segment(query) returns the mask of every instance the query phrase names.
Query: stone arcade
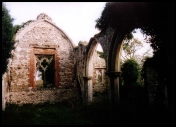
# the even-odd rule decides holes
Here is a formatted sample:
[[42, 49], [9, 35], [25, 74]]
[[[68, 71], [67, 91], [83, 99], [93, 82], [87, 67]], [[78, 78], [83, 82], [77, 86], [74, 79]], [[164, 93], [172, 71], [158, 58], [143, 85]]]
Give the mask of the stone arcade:
[[[93, 94], [97, 92], [102, 92], [108, 88], [110, 88], [110, 96], [112, 96], [112, 102], [115, 103], [118, 98], [118, 77], [120, 73], [120, 63], [119, 65], [120, 48], [123, 40], [124, 34], [117, 36], [117, 32], [112, 29], [108, 29], [103, 32], [107, 34], [101, 34], [96, 35], [90, 39], [89, 43], [80, 43], [76, 47], [71, 40], [64, 31], [57, 27], [55, 23], [53, 23], [51, 18], [42, 12], [35, 21], [31, 21], [18, 31], [15, 36], [15, 48], [12, 52], [12, 58], [9, 59], [8, 67], [8, 71], [3, 75], [2, 80], [2, 107], [4, 111], [6, 103], [13, 103], [21, 105], [23, 104], [30, 103], [35, 104], [47, 102], [53, 103], [65, 100], [73, 101], [81, 96], [84, 102], [91, 102], [95, 99]], [[105, 57], [104, 59], [98, 56], [96, 49], [98, 42], [102, 47]]]

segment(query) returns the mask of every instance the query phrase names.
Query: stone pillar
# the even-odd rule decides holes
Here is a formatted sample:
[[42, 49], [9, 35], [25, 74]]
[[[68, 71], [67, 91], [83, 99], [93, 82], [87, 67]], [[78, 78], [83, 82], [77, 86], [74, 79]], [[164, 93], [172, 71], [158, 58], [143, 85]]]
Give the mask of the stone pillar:
[[92, 102], [93, 98], [93, 91], [92, 80], [88, 80], [88, 102]]
[[112, 116], [114, 116], [113, 112], [114, 113], [115, 113], [115, 109], [118, 108], [116, 106], [120, 103], [119, 90], [119, 77], [121, 74], [121, 72], [117, 72], [113, 71], [114, 72], [106, 72], [106, 73], [108, 76], [110, 80], [110, 97], [111, 111]]
[[5, 97], [6, 95], [6, 81], [5, 83], [6, 77], [6, 72], [5, 72], [2, 77], [2, 110], [5, 111], [6, 101]]
[[83, 102], [86, 103], [92, 102], [93, 96], [93, 90], [92, 81], [92, 77], [90, 76], [86, 76], [82, 77], [84, 78], [84, 89], [83, 98]]
[[104, 83], [104, 77], [105, 79], [104, 74], [104, 69], [102, 69], [102, 83]]

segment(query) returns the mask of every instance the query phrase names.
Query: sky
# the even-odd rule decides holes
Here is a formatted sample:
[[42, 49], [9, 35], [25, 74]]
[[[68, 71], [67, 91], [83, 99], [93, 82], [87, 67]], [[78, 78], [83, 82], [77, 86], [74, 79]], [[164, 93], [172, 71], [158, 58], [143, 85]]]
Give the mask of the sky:
[[100, 17], [105, 5], [105, 2], [5, 2], [7, 8], [11, 17], [15, 19], [13, 22], [13, 25], [20, 25], [20, 24], [29, 20], [36, 20], [37, 16], [41, 13], [44, 13], [48, 15], [56, 25], [64, 31], [69, 37], [75, 45], [77, 45], [79, 41], [84, 41], [89, 42], [90, 38], [94, 36], [95, 34], [99, 33], [99, 29], [95, 29], [96, 20]]
[[[13, 25], [20, 25], [25, 22], [29, 20], [36, 20], [37, 16], [41, 13], [44, 13], [48, 15], [56, 25], [60, 28], [67, 34], [74, 44], [76, 46], [77, 46], [79, 41], [84, 41], [89, 42], [90, 38], [94, 36], [96, 34], [100, 32], [99, 30], [95, 28], [96, 22], [97, 19], [100, 18], [102, 12], [105, 6], [105, 2], [4, 2], [6, 6], [6, 7], [9, 11], [11, 18], [14, 18]], [[134, 34], [134, 37], [137, 38], [142, 41], [144, 40], [144, 36], [140, 33], [140, 30], [137, 30], [137, 33]], [[141, 49], [140, 53], [141, 52], [144, 52], [151, 47], [150, 46], [149, 44], [145, 44], [145, 49]], [[103, 49], [99, 48], [102, 46], [98, 46], [98, 47], [100, 51]]]

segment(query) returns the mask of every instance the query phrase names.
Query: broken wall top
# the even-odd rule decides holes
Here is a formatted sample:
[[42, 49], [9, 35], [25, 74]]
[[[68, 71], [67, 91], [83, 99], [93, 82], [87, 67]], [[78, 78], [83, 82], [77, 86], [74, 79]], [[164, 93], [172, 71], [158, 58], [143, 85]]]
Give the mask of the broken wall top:
[[[37, 20], [32, 20], [34, 21], [29, 22], [26, 24], [21, 29], [20, 28], [16, 34], [15, 38], [15, 42], [17, 43], [21, 40], [24, 42], [22, 43], [33, 44], [37, 44], [38, 46], [42, 46], [42, 43], [45, 43], [46, 46], [48, 42], [48, 45], [58, 46], [57, 42], [62, 38], [68, 40], [73, 48], [75, 47], [74, 43], [72, 41], [63, 30], [62, 30], [58, 27], [57, 27], [55, 23], [53, 23], [51, 18], [47, 15], [43, 13], [42, 13], [37, 16]], [[62, 35], [61, 37], [57, 36], [56, 36], [58, 32]], [[18, 44], [14, 45], [16, 46]], [[27, 35], [29, 36], [26, 36]]]

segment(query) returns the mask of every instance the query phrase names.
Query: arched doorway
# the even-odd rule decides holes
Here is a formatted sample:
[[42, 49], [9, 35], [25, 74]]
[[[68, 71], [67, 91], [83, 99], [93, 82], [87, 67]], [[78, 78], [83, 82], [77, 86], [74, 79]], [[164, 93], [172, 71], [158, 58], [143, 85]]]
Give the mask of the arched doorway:
[[87, 93], [86, 97], [88, 102], [90, 102], [95, 101], [98, 94], [100, 94], [106, 90], [107, 86], [107, 80], [108, 80], [105, 74], [106, 72], [106, 64], [104, 56], [103, 50], [99, 42], [94, 38], [92, 39], [91, 39], [88, 45], [87, 51], [87, 55], [85, 69], [85, 74], [84, 79], [85, 77], [84, 83], [86, 87], [85, 88], [87, 92], [85, 93]]
[[[108, 71], [107, 73], [110, 79], [110, 87], [111, 85], [110, 95], [111, 99], [110, 97], [112, 103], [116, 103], [111, 105], [119, 104], [120, 102], [120, 93], [121, 91], [119, 87], [120, 87], [119, 84], [120, 86], [119, 82], [119, 78], [121, 74], [121, 67], [120, 67], [122, 48], [124, 41], [125, 43], [125, 38], [126, 34], [125, 32], [117, 30], [116, 29], [112, 39], [109, 51], [108, 60]], [[148, 38], [150, 37], [145, 35], [143, 35]], [[138, 29], [133, 29], [135, 30], [131, 32], [133, 32]]]

